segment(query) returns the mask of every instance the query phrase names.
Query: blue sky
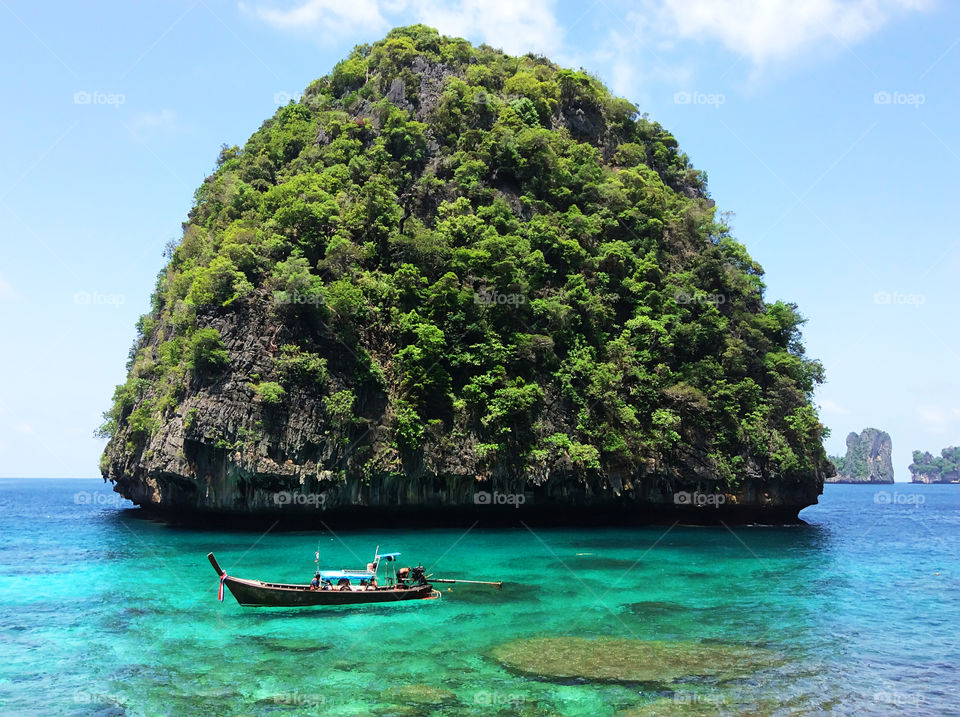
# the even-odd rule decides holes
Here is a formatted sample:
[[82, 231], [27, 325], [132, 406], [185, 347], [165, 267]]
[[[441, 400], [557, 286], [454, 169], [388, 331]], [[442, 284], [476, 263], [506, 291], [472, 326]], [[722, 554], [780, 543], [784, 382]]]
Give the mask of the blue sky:
[[960, 189], [960, 100], [956, 83], [960, 62], [960, 7], [945, 0], [599, 0], [593, 3], [508, 0], [287, 0], [171, 0], [147, 3], [0, 2], [0, 316], [4, 339], [0, 357], [0, 476], [94, 477], [102, 443], [91, 436], [120, 381], [137, 317], [146, 309], [165, 243], [178, 236], [195, 188], [212, 169], [221, 143], [240, 144], [282, 103], [329, 69], [357, 43], [376, 41], [392, 26], [420, 22], [513, 52], [539, 51], [565, 65], [587, 68], [672, 131], [696, 166], [708, 172], [712, 196], [732, 217], [734, 232], [767, 271], [768, 298], [796, 301], [806, 318], [806, 350], [825, 363], [828, 381], [817, 394], [823, 420], [832, 430], [829, 452], [841, 451], [847, 432], [875, 425], [892, 433], [897, 480], [906, 480], [912, 449], [932, 450], [960, 443], [960, 401], [957, 278], [960, 273], [960, 233], [950, 217]]

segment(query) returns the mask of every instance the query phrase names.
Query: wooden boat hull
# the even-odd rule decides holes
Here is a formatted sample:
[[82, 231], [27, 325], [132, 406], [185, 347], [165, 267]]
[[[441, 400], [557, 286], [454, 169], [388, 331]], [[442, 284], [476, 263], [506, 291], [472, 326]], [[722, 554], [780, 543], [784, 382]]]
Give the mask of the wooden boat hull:
[[224, 584], [240, 605], [254, 607], [307, 607], [393, 603], [412, 600], [434, 599], [440, 596], [429, 584], [405, 588], [395, 588], [344, 590], [313, 590], [307, 585], [270, 583], [227, 576], [211, 553], [208, 558]]
[[258, 581], [227, 577], [223, 582], [241, 606], [274, 607], [298, 607], [390, 603], [400, 601], [435, 598], [434, 591], [430, 585], [421, 586], [407, 589], [348, 590], [312, 590], [307, 586], [266, 584]]

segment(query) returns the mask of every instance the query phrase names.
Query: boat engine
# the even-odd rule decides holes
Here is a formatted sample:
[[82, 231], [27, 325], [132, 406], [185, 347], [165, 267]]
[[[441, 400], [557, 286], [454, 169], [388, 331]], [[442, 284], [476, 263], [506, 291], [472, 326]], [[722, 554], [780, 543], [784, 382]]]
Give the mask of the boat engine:
[[421, 565], [419, 565], [410, 569], [410, 578], [413, 583], [417, 585], [424, 585], [428, 583], [425, 576], [425, 568]]

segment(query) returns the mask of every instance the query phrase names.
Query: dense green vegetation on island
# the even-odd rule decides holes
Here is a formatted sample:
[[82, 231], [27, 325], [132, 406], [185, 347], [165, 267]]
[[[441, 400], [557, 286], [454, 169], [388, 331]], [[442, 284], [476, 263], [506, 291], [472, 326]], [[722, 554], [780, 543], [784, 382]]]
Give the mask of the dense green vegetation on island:
[[859, 465], [854, 461], [851, 466], [847, 466], [845, 456], [835, 455], [829, 455], [828, 458], [834, 466], [838, 476], [845, 473], [850, 474], [860, 474], [866, 467], [865, 461]]
[[942, 449], [940, 456], [934, 456], [929, 452], [913, 451], [913, 461], [909, 467], [913, 482], [960, 482], [960, 447], [950, 447]]
[[[792, 303], [764, 303], [763, 270], [734, 238], [707, 196], [706, 176], [692, 167], [670, 133], [583, 71], [564, 70], [541, 56], [515, 57], [415, 26], [393, 30], [382, 42], [362, 46], [264, 123], [242, 147], [222, 147], [214, 173], [199, 187], [180, 241], [172, 247], [130, 357], [128, 380], [118, 387], [101, 432], [112, 439], [103, 460], [105, 476], [145, 459], [154, 436], [179, 415], [188, 432], [205, 410], [185, 407], [185, 399], [231, 383], [249, 392], [257, 419], [216, 439], [234, 447], [269, 435], [283, 408], [314, 401], [331, 437], [357, 460], [312, 456], [336, 474], [402, 474], [444, 440], [471, 444], [477, 471], [544, 481], [551, 472], [584, 477], [700, 471], [733, 488], [746, 476], [783, 481], [815, 481], [831, 470], [821, 444], [825, 433], [810, 399], [823, 374], [821, 364], [803, 355], [800, 314]], [[269, 363], [255, 374], [242, 374], [231, 317], [263, 315]], [[385, 428], [387, 450], [363, 450], [374, 426]]]

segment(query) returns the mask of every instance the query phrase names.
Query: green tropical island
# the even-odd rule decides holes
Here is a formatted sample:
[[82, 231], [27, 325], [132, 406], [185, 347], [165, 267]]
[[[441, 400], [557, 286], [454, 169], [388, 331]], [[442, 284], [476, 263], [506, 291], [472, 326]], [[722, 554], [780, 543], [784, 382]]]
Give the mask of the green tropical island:
[[960, 257], [951, 200], [960, 190], [960, 174], [944, 149], [960, 150], [956, 112], [960, 3], [848, 0], [798, 3], [668, 0], [589, 4], [556, 0], [426, 3], [257, 0], [213, 3], [2, 3], [0, 33], [17, 71], [4, 73], [7, 181], [0, 197], [0, 310], [8, 338], [0, 401], [0, 716], [187, 717], [748, 717], [960, 714], [960, 548], [960, 383], [953, 377], [952, 282]]
[[709, 195], [705, 172], [694, 168], [671, 133], [589, 75], [531, 54], [515, 57], [416, 25], [392, 30], [382, 41], [359, 47], [256, 130], [243, 147], [223, 145], [212, 174], [198, 188], [179, 242], [172, 243], [129, 357], [127, 381], [118, 387], [99, 433], [108, 439], [100, 470], [121, 495], [154, 512], [234, 515], [391, 515], [540, 514], [550, 519], [794, 522], [835, 471], [822, 446], [826, 433], [811, 399], [824, 374], [820, 363], [805, 356], [796, 305], [764, 300], [763, 270], [733, 237]]
[[831, 456], [830, 459], [836, 469], [836, 475], [828, 478], [826, 482], [839, 483], [894, 483], [894, 470], [892, 462], [892, 440], [887, 432], [874, 428], [866, 428], [859, 434], [852, 432], [846, 438], [847, 451], [844, 456]]
[[912, 483], [960, 483], [960, 447], [951, 446], [942, 450], [940, 456], [935, 457], [929, 452], [914, 451], [912, 455], [913, 461], [909, 467]]

